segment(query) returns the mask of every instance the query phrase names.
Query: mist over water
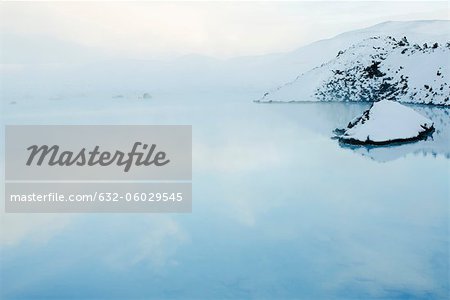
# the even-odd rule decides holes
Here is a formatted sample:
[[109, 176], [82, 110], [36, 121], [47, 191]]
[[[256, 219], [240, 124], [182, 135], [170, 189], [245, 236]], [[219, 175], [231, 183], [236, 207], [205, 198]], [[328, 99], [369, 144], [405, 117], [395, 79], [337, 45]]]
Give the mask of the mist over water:
[[[449, 260], [450, 107], [409, 106], [434, 121], [435, 132], [427, 140], [388, 147], [359, 147], [342, 145], [334, 138], [333, 130], [343, 127], [370, 107], [369, 103], [326, 103], [256, 104], [252, 101], [281, 86], [290, 85], [301, 74], [329, 63], [349, 49], [372, 37], [393, 36], [398, 42], [405, 37], [411, 43], [445, 46], [450, 39], [448, 2], [347, 2], [167, 2], [82, 2], [24, 3], [2, 1], [0, 5], [0, 103], [2, 125], [27, 124], [44, 125], [80, 124], [87, 125], [192, 125], [192, 182], [193, 200], [192, 213], [152, 214], [136, 213], [36, 214], [0, 213], [0, 299], [310, 299], [448, 299], [450, 289]], [[424, 76], [427, 82], [418, 81], [417, 87], [440, 93], [447, 92], [448, 66], [443, 52], [430, 62], [412, 59], [410, 75]], [[298, 86], [317, 92], [323, 79], [313, 80]], [[375, 45], [369, 44], [367, 52], [351, 51], [347, 53], [372, 55]], [[358, 56], [349, 56], [348, 68], [358, 66]], [[289, 101], [300, 94], [294, 91], [277, 100]], [[1, 167], [5, 170], [5, 148], [0, 147]], [[400, 59], [391, 69], [408, 66]], [[410, 76], [409, 88], [414, 89], [414, 76]], [[371, 59], [361, 69], [377, 64]], [[329, 70], [345, 71], [340, 64]], [[5, 140], [5, 128], [1, 127], [0, 138]], [[0, 184], [0, 195], [5, 195], [5, 186]]]
[[343, 148], [331, 138], [333, 129], [344, 126], [371, 105], [361, 103], [251, 104], [257, 95], [249, 93], [199, 93], [193, 94], [161, 94], [149, 99], [127, 96], [120, 98], [91, 96], [3, 103], [5, 124], [192, 124], [193, 134], [193, 214], [2, 214], [1, 298], [34, 298], [293, 298], [316, 299], [382, 298], [397, 299], [444, 299], [449, 289], [449, 151], [449, 108], [413, 107], [434, 121], [436, 130], [431, 139], [397, 147], [363, 148]]

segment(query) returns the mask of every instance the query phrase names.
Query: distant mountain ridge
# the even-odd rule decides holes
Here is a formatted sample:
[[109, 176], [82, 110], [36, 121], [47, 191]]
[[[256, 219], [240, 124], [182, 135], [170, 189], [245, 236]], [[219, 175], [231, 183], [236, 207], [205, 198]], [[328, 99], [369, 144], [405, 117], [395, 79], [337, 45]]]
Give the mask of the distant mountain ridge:
[[307, 72], [300, 75], [294, 80], [266, 93], [256, 102], [285, 102], [308, 101], [375, 101], [383, 99], [397, 100], [401, 102], [412, 103], [444, 105], [450, 105], [450, 42], [433, 42], [420, 45], [411, 41], [406, 37], [398, 38], [391, 36], [377, 36], [360, 41], [347, 49], [339, 51], [335, 58]]
[[[91, 95], [110, 97], [120, 94], [141, 94], [148, 91], [157, 98], [157, 94], [172, 93], [194, 94], [201, 93], [249, 93], [254, 100], [272, 87], [279, 86], [296, 78], [299, 74], [306, 73], [316, 67], [335, 59], [338, 52], [349, 48], [368, 38], [392, 36], [399, 42], [405, 35], [412, 46], [415, 42], [422, 47], [425, 42], [431, 45], [437, 41], [440, 47], [450, 40], [450, 20], [422, 20], [420, 21], [388, 21], [365, 28], [345, 32], [333, 37], [317, 41], [289, 52], [221, 59], [212, 58], [201, 55], [187, 55], [178, 59], [156, 60], [150, 59], [146, 60], [123, 57], [104, 57], [92, 49], [87, 48], [82, 45], [74, 45], [56, 38], [35, 36], [31, 33], [24, 36], [17, 34], [4, 39], [0, 36], [3, 41], [0, 58], [0, 94], [6, 103], [14, 102], [20, 103], [26, 99], [39, 98], [68, 98], [80, 95]], [[25, 51], [23, 46], [39, 44], [38, 51]], [[280, 101], [286, 101], [286, 98], [276, 98]], [[297, 96], [296, 100], [304, 100]]]

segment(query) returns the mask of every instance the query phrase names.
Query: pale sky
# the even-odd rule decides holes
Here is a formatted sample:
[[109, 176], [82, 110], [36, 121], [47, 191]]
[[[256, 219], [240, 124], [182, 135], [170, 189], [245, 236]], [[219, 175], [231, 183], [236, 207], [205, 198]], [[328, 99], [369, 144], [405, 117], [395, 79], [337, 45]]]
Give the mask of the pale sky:
[[31, 52], [33, 47], [39, 48], [41, 43], [49, 43], [54, 50], [62, 45], [75, 51], [78, 47], [105, 57], [123, 57], [145, 59], [177, 56], [194, 53], [224, 58], [233, 56], [252, 55], [289, 51], [317, 40], [331, 37], [340, 33], [373, 25], [387, 20], [444, 19], [449, 19], [449, 5], [447, 1], [441, 2], [371, 2], [353, 1], [351, 2], [93, 2], [32, 3], [6, 2], [0, 3], [0, 31], [3, 47], [12, 40], [18, 48], [22, 44], [24, 49], [17, 50]]

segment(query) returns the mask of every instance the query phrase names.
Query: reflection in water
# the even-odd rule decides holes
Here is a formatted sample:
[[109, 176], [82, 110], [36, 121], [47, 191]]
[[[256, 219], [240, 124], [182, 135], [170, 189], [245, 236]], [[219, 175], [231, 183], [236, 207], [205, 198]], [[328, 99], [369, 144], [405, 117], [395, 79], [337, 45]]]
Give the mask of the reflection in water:
[[[86, 99], [33, 104], [31, 108], [21, 105], [9, 105], [5, 123], [60, 124], [193, 124], [193, 213], [164, 215], [148, 214], [91, 214], [23, 216], [2, 214], [1, 277], [0, 298], [31, 299], [98, 298], [178, 298], [215, 299], [222, 298], [381, 299], [445, 299], [449, 286], [448, 167], [448, 111], [431, 109], [432, 115], [426, 115], [436, 122], [434, 140], [409, 145], [417, 148], [408, 148], [394, 161], [383, 159], [387, 163], [380, 164], [337, 146], [330, 137], [335, 127], [342, 127], [367, 108], [368, 104], [325, 103], [265, 105], [246, 102], [254, 96], [242, 95], [235, 97], [192, 99], [180, 97], [138, 102]], [[418, 149], [437, 152], [436, 157], [409, 154]]]
[[[336, 142], [341, 147], [347, 150], [351, 150], [355, 153], [372, 159], [379, 162], [392, 161], [410, 154], [432, 157], [436, 157], [441, 156], [448, 159], [450, 158], [450, 108], [436, 106], [414, 105], [408, 105], [434, 122], [435, 132], [425, 140], [398, 145], [384, 146], [368, 146], [352, 145]], [[370, 103], [350, 103], [328, 102], [321, 102], [317, 103], [268, 104], [274, 111], [282, 111], [284, 115], [288, 118], [296, 119], [302, 127], [309, 129], [324, 136], [333, 137], [333, 131], [337, 128], [344, 128], [351, 120], [359, 115], [370, 107]]]
[[435, 132], [425, 140], [397, 145], [383, 146], [375, 146], [351, 145], [339, 142], [339, 145], [343, 148], [352, 150], [356, 153], [370, 158], [376, 161], [381, 162], [391, 161], [405, 156], [411, 153], [417, 155], [429, 156], [433, 157], [442, 156], [448, 159], [450, 158], [450, 108], [415, 105], [411, 105], [411, 107], [434, 122]]

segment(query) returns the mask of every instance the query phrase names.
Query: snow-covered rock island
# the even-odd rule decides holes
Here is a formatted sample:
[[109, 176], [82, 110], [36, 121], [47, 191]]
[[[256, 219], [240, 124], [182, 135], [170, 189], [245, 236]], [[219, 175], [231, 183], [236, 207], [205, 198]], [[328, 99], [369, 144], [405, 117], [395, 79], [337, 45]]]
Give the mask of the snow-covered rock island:
[[434, 125], [432, 121], [417, 112], [411, 108], [391, 100], [382, 100], [375, 103], [359, 117], [356, 118], [349, 123], [345, 129], [340, 129], [336, 130], [337, 136], [341, 142], [364, 145], [384, 145], [394, 143], [415, 141], [424, 138], [434, 131]]

